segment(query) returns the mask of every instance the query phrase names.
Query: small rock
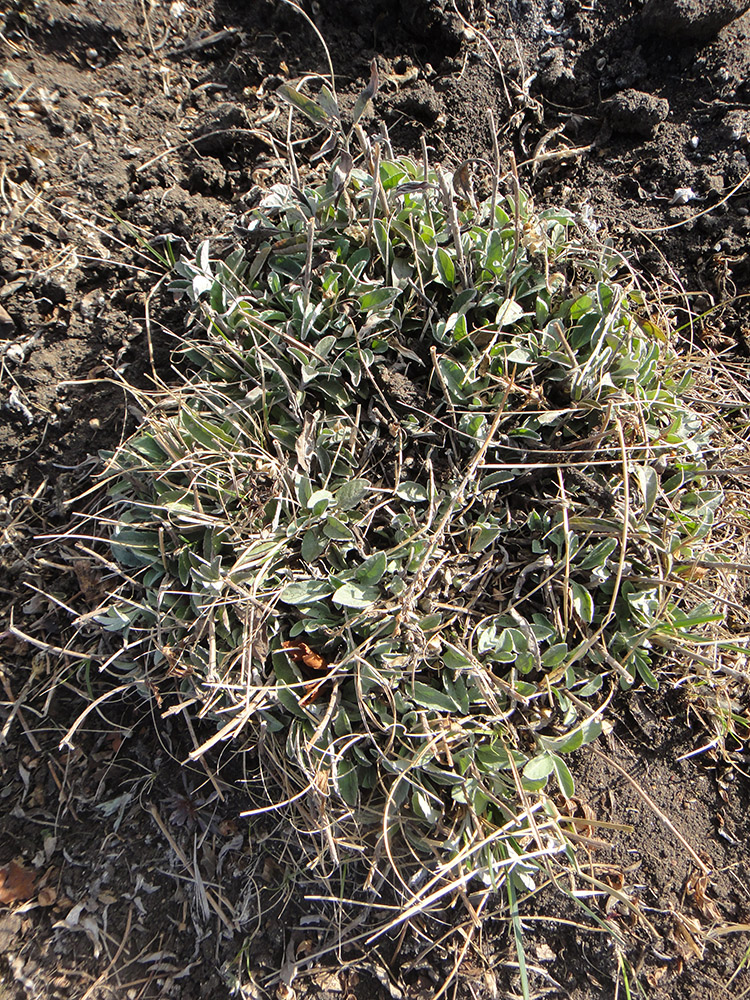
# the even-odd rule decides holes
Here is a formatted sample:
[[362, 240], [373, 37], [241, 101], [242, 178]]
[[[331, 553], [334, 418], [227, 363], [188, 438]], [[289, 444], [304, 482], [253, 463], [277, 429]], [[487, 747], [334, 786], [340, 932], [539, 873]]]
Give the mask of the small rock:
[[608, 103], [608, 117], [613, 130], [620, 133], [649, 136], [658, 124], [666, 119], [669, 112], [669, 102], [665, 99], [656, 97], [650, 94], [632, 89], [627, 89], [618, 94]]
[[650, 33], [659, 33], [671, 40], [701, 43], [709, 41], [716, 36], [721, 29], [739, 17], [750, 9], [750, 0], [649, 0], [642, 12], [641, 18], [643, 27]]

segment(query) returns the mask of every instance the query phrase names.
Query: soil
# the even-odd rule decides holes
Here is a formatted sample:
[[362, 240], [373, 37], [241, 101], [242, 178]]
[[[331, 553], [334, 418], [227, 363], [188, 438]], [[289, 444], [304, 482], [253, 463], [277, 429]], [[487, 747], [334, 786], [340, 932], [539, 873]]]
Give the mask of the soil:
[[[121, 703], [101, 679], [78, 671], [75, 658], [58, 653], [71, 629], [67, 605], [95, 607], [107, 578], [88, 573], [79, 540], [50, 536], [80, 521], [99, 452], [111, 447], [138, 423], [138, 395], [122, 392], [121, 377], [137, 388], [169, 373], [169, 353], [183, 318], [161, 286], [158, 256], [187, 251], [212, 234], [229, 235], [262, 186], [284, 176], [286, 116], [272, 96], [279, 83], [328, 68], [320, 42], [298, 13], [281, 1], [9, 0], [0, 19], [0, 513], [0, 598], [2, 622], [0, 676], [5, 692], [0, 708], [0, 875], [0, 997], [130, 998], [230, 996], [233, 982], [243, 997], [294, 994], [277, 980], [326, 938], [304, 893], [325, 895], [314, 881], [292, 890], [285, 844], [273, 827], [241, 819], [243, 756], [182, 767], [194, 744], [182, 724], [153, 718], [146, 700]], [[747, 3], [712, 0], [478, 0], [319, 0], [306, 6], [328, 44], [342, 94], [353, 103], [376, 57], [382, 84], [367, 129], [385, 121], [396, 150], [418, 151], [423, 133], [435, 159], [450, 165], [492, 154], [491, 110], [503, 153], [512, 152], [538, 203], [569, 206], [632, 255], [634, 265], [658, 286], [684, 293], [703, 321], [692, 324], [688, 336], [745, 372], [749, 325], [743, 297], [750, 277], [750, 15]], [[626, 974], [655, 998], [741, 997], [750, 989], [747, 928], [750, 923], [750, 785], [746, 748], [730, 739], [719, 752], [706, 704], [677, 690], [653, 696], [637, 690], [619, 699], [615, 727], [601, 747], [579, 752], [573, 766], [590, 855], [580, 863], [613, 891], [586, 900], [615, 936], [600, 933], [558, 890], [544, 889], [523, 907], [531, 994], [590, 1000], [624, 995]], [[454, 953], [437, 947], [425, 964], [390, 942], [343, 971], [333, 955], [300, 971], [293, 991], [310, 996], [434, 996], [453, 965]], [[519, 996], [517, 961], [505, 923], [490, 914], [458, 980], [459, 997]], [[92, 696], [106, 698], [62, 747], [61, 739]], [[299, 162], [315, 153], [322, 138], [311, 134], [294, 147]], [[743, 407], [749, 392], [738, 376]]]

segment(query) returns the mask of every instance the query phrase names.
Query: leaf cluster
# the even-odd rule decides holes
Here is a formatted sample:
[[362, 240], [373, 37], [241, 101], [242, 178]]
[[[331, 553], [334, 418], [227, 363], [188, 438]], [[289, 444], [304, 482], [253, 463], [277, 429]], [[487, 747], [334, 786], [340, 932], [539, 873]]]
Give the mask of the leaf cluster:
[[[458, 195], [447, 173], [407, 158], [366, 157], [356, 166], [346, 152], [321, 184], [273, 186], [254, 211], [247, 244], [216, 260], [208, 243], [176, 265], [172, 291], [190, 306], [192, 327], [177, 355], [182, 384], [153, 401], [142, 426], [108, 461], [110, 548], [126, 579], [96, 620], [123, 642], [109, 666], [166, 696], [195, 698], [228, 737], [253, 726], [277, 747], [279, 768], [296, 789], [314, 788], [331, 829], [379, 829], [389, 849], [398, 841], [406, 867], [436, 857], [493, 885], [511, 877], [517, 889], [530, 888], [534, 866], [523, 862], [525, 845], [539, 836], [527, 803], [540, 802], [557, 851], [563, 849], [562, 823], [575, 787], [564, 756], [598, 736], [614, 684], [655, 683], [654, 648], [690, 638], [712, 617], [709, 608], [683, 609], [665, 578], [705, 545], [722, 495], [702, 485], [712, 430], [687, 401], [691, 380], [662, 330], [647, 318], [644, 298], [620, 256], [604, 245], [593, 249], [568, 211], [538, 211], [523, 191], [477, 204]], [[316, 670], [288, 652], [303, 643]], [[296, 91], [286, 98], [311, 117]]]

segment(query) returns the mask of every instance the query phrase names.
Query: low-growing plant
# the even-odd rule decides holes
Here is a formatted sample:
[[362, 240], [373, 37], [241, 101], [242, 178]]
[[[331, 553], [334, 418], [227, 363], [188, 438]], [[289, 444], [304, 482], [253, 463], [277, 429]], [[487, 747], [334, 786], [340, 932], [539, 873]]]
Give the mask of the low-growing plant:
[[703, 478], [713, 430], [686, 398], [693, 379], [648, 307], [625, 258], [593, 239], [570, 211], [538, 210], [511, 176], [511, 192], [476, 201], [463, 164], [452, 176], [425, 161], [383, 155], [367, 143], [357, 163], [347, 149], [323, 178], [271, 187], [251, 214], [242, 246], [218, 260], [207, 243], [176, 264], [172, 292], [189, 306], [188, 332], [175, 357], [180, 383], [147, 399], [141, 429], [109, 458], [106, 474], [110, 503], [101, 517], [124, 580], [95, 618], [99, 626], [121, 638], [107, 668], [164, 703], [217, 721], [217, 734], [193, 753], [234, 738], [253, 750], [267, 799], [254, 812], [286, 802], [315, 837], [312, 866], [345, 868], [363, 890], [388, 881], [404, 903], [391, 927], [470, 883], [506, 889], [520, 940], [517, 900], [556, 856], [574, 865], [573, 779], [565, 756], [600, 735], [614, 689], [639, 681], [655, 688], [654, 651], [685, 643], [716, 617], [709, 606], [682, 605], [673, 574], [703, 551], [722, 495]]

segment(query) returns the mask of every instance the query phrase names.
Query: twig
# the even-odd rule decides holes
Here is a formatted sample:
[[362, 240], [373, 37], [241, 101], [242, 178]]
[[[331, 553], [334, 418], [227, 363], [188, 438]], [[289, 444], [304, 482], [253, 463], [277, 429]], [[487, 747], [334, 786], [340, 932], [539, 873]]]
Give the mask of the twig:
[[493, 181], [491, 201], [490, 230], [495, 229], [495, 219], [501, 167], [500, 160], [500, 152], [497, 137], [497, 130], [493, 110], [488, 108], [487, 113], [491, 133], [493, 152]]
[[509, 155], [513, 185], [514, 209], [514, 245], [506, 276], [505, 293], [506, 300], [510, 297], [510, 290], [514, 280], [514, 272], [520, 245], [520, 213], [521, 191], [517, 165], [513, 150], [508, 150]]
[[463, 284], [466, 289], [472, 286], [466, 267], [459, 223], [450, 183], [445, 172], [439, 165], [436, 170], [441, 198], [445, 208], [457, 255], [457, 261]]
[[59, 744], [60, 749], [66, 746], [73, 748], [72, 737], [82, 724], [85, 719], [105, 701], [113, 697], [137, 686], [138, 681], [133, 681], [129, 683], [121, 685], [105, 693], [90, 704], [87, 707], [75, 721]]

